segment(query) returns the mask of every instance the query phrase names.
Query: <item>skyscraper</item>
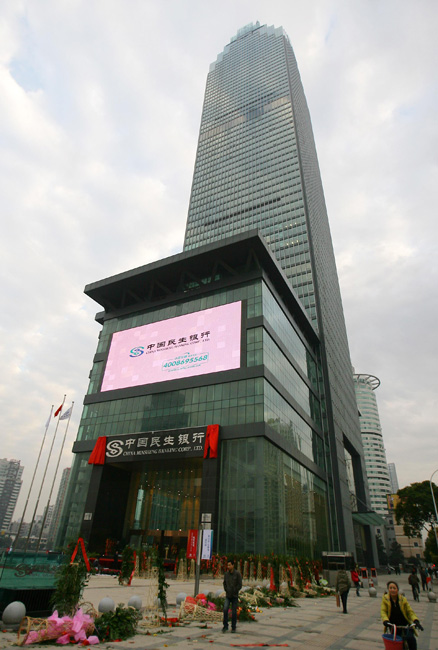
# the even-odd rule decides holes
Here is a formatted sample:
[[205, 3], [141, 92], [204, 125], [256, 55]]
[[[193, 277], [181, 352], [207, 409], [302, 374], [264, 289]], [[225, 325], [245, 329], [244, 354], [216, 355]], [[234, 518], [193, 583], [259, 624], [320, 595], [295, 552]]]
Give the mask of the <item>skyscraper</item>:
[[20, 464], [19, 460], [0, 459], [0, 531], [7, 531], [11, 522], [22, 483], [21, 476], [24, 468]]
[[369, 488], [371, 506], [374, 511], [384, 516], [388, 516], [388, 504], [387, 497], [391, 492], [390, 478], [386, 458], [386, 453], [382, 433], [377, 403], [374, 391], [379, 387], [380, 381], [377, 377], [366, 374], [355, 374], [354, 378], [357, 401], [360, 414], [360, 425], [364, 448], [365, 462]]
[[[318, 558], [324, 550], [355, 552], [357, 561], [374, 566], [360, 430], [339, 286], [309, 114], [292, 49], [283, 30], [258, 25], [242, 28], [213, 66], [208, 77], [183, 253], [87, 285], [85, 292], [104, 308], [96, 317], [102, 326], [75, 446], [75, 459], [56, 544], [81, 535], [94, 548], [104, 548], [109, 540], [166, 545], [175, 550], [186, 545], [189, 531], [205, 520], [215, 532], [212, 544], [222, 551], [302, 555]], [[352, 479], [347, 476], [347, 456]]]
[[353, 533], [348, 483], [344, 454], [351, 456], [357, 500], [364, 508], [368, 501], [363, 454], [348, 344], [331, 236], [310, 117], [294, 53], [284, 30], [255, 23], [242, 28], [211, 65], [207, 80], [185, 237], [184, 249], [188, 250], [233, 234], [257, 227], [278, 261], [323, 341], [321, 348], [324, 428], [330, 452], [327, 460], [331, 481], [332, 523], [340, 548], [350, 547]]

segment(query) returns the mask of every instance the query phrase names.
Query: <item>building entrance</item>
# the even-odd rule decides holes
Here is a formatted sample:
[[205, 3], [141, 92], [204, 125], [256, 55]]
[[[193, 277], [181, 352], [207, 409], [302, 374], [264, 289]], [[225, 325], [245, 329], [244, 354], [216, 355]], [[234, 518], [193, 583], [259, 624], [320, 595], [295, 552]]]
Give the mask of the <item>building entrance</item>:
[[133, 547], [159, 548], [163, 557], [173, 561], [178, 555], [180, 549], [186, 547], [189, 530], [198, 527], [199, 520], [202, 478], [202, 459], [192, 458], [176, 461], [167, 460], [157, 466], [157, 462], [145, 462], [132, 472], [125, 522], [125, 536]]

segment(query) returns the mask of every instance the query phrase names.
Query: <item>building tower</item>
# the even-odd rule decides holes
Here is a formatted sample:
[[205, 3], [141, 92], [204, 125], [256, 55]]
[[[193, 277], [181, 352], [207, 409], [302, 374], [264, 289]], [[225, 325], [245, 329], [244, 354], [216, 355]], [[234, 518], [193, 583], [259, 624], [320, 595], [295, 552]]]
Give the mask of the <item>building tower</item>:
[[388, 516], [388, 504], [387, 495], [391, 494], [391, 487], [382, 432], [376, 398], [374, 392], [380, 384], [380, 380], [374, 376], [366, 374], [355, 374], [354, 378], [357, 401], [360, 414], [360, 425], [364, 449], [366, 470], [369, 487], [371, 506], [374, 511], [384, 516]]
[[258, 228], [286, 275], [324, 343], [321, 348], [324, 427], [327, 438], [329, 473], [332, 477], [331, 508], [334, 547], [351, 548], [353, 531], [348, 481], [345, 465], [345, 452], [351, 457], [357, 503], [368, 504], [363, 455], [346, 330], [328, 219], [310, 117], [295, 57], [288, 38], [282, 28], [262, 26], [257, 22], [242, 28], [211, 66], [207, 80], [185, 237], [184, 249], [189, 250], [236, 233]]
[[399, 486], [395, 463], [388, 463], [388, 470], [390, 482], [391, 490], [391, 494], [395, 494], [399, 491]]
[[[243, 28], [218, 58], [208, 77], [183, 253], [87, 285], [84, 292], [104, 309], [95, 318], [102, 326], [75, 446], [73, 467], [56, 543], [57, 547], [80, 534], [96, 550], [118, 543], [167, 545], [171, 549], [186, 548], [189, 532], [203, 521], [213, 529], [215, 547], [225, 552], [277, 553], [320, 558], [323, 551], [346, 551], [356, 555], [357, 561], [373, 567], [373, 547], [363, 451], [349, 352], [333, 250], [309, 114], [292, 48], [283, 30], [254, 25]], [[350, 489], [346, 457], [352, 478]], [[351, 491], [358, 509], [352, 506]]]
[[12, 520], [12, 518], [18, 498], [22, 483], [21, 478], [24, 467], [20, 465], [20, 461], [16, 460], [0, 459], [0, 531], [7, 531]]

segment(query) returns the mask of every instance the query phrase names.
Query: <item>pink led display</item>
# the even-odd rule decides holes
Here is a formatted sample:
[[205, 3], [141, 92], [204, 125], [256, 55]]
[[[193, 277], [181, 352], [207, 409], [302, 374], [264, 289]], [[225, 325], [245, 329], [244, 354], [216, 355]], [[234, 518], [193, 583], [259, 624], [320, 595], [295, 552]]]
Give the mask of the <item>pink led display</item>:
[[240, 367], [241, 344], [241, 301], [224, 305], [118, 332], [113, 334], [102, 384], [101, 390], [106, 391], [194, 376], [233, 369]]

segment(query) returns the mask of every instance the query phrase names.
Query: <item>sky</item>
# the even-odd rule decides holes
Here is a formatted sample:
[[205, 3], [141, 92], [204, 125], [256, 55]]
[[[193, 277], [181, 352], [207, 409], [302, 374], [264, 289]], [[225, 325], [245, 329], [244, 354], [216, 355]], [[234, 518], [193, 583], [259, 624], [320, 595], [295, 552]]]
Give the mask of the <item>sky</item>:
[[[207, 73], [210, 65], [239, 28], [251, 22], [285, 27], [294, 48], [311, 114], [339, 275], [352, 362], [356, 372], [376, 375], [382, 383], [376, 392], [388, 462], [395, 462], [400, 486], [428, 479], [438, 467], [437, 421], [437, 301], [438, 73], [438, 4], [433, 0], [275, 0], [224, 0], [220, 3], [185, 0], [1, 0], [0, 7], [0, 259], [2, 309], [0, 313], [0, 408], [1, 438], [0, 457], [19, 459], [25, 468], [15, 519], [22, 513], [51, 406], [75, 404], [58, 470], [69, 467], [100, 327], [93, 318], [101, 308], [83, 294], [84, 285], [180, 252], [182, 247]], [[45, 505], [65, 430], [65, 421], [59, 425], [39, 510]], [[52, 418], [30, 500], [34, 504], [55, 429]]]

